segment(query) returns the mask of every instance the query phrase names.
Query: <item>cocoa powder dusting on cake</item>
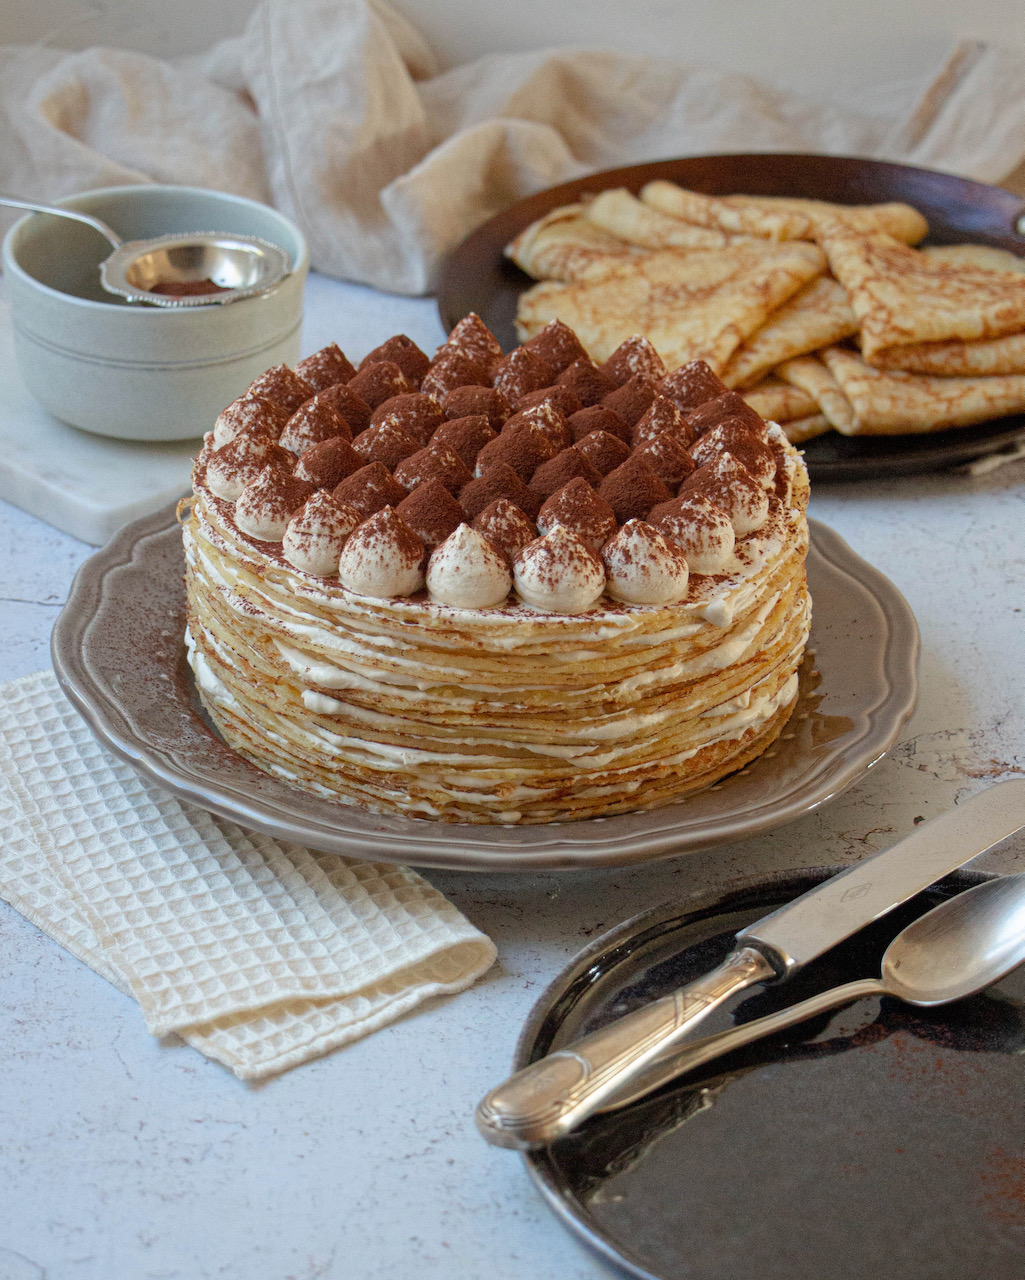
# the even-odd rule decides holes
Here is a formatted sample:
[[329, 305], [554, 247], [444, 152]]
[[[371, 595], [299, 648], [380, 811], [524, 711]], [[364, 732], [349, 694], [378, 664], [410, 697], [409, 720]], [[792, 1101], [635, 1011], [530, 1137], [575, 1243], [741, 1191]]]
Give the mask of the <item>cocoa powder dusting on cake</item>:
[[477, 457], [483, 447], [496, 438], [496, 433], [489, 424], [488, 418], [483, 413], [450, 420], [439, 426], [433, 435], [431, 443], [436, 446], [448, 448], [458, 455], [466, 467], [472, 471], [475, 465]]
[[608, 539], [616, 533], [617, 523], [616, 516], [610, 504], [605, 500], [584, 479], [577, 477], [548, 498], [538, 514], [538, 526], [544, 534], [559, 524], [575, 534], [597, 553]]
[[704, 360], [695, 360], [681, 366], [667, 376], [660, 385], [659, 390], [686, 413], [707, 401], [726, 393], [728, 389]]
[[279, 443], [284, 448], [298, 454], [315, 445], [338, 437], [350, 442], [352, 436], [349, 424], [338, 412], [318, 397], [305, 402], [290, 418], [281, 435]]
[[505, 463], [499, 463], [480, 476], [471, 480], [458, 491], [458, 500], [470, 522], [494, 501], [500, 498], [506, 498], [532, 519], [536, 518], [541, 504], [513, 469]]
[[464, 353], [488, 373], [502, 357], [502, 349], [494, 335], [475, 312], [471, 312], [456, 324], [446, 342], [438, 350], [436, 358], [444, 353], [454, 350]]
[[[678, 497], [697, 491], [727, 512], [736, 525], [737, 512], [744, 512], [753, 515], [761, 510], [767, 496], [758, 481], [744, 468], [743, 464], [728, 454], [719, 454], [696, 470], [683, 482], [678, 491]], [[728, 470], [728, 478], [723, 474]]]
[[668, 431], [647, 440], [636, 448], [633, 456], [643, 458], [651, 467], [660, 480], [672, 491], [690, 474], [696, 469], [696, 462], [689, 452], [681, 447]]
[[362, 566], [375, 567], [386, 554], [392, 555], [396, 553], [408, 564], [414, 565], [423, 560], [425, 549], [423, 543], [391, 505], [385, 505], [374, 512], [358, 527], [346, 547], [347, 552], [351, 551], [355, 562]]
[[630, 447], [620, 438], [601, 430], [595, 430], [576, 441], [572, 448], [581, 453], [602, 477], [606, 476], [628, 458], [631, 452]]
[[566, 579], [598, 573], [604, 578], [604, 571], [599, 557], [579, 535], [567, 528], [566, 532], [574, 536], [553, 541], [546, 533], [526, 546], [517, 556], [514, 563], [521, 568], [527, 559], [531, 561], [533, 572], [540, 586], [547, 592], [555, 592]]
[[660, 503], [668, 501], [672, 495], [645, 460], [632, 454], [627, 460], [606, 477], [598, 491], [599, 495], [610, 505], [620, 525], [633, 518], [645, 519], [651, 509]]
[[601, 474], [589, 463], [585, 457], [572, 448], [567, 448], [540, 466], [529, 482], [529, 488], [541, 501], [545, 500], [576, 478], [580, 478], [593, 488], [597, 488], [602, 480]]
[[387, 506], [396, 507], [405, 496], [405, 491], [381, 462], [372, 462], [349, 476], [337, 485], [333, 491], [334, 497], [341, 501], [349, 503], [367, 517]]
[[637, 374], [643, 374], [657, 382], [666, 376], [665, 364], [651, 343], [641, 335], [635, 335], [622, 343], [600, 367], [603, 373], [612, 380], [617, 387], [621, 387]]
[[514, 403], [524, 395], [549, 385], [550, 380], [542, 362], [524, 347], [519, 347], [496, 363], [492, 372], [492, 385], [506, 396], [510, 403]]
[[238, 527], [251, 536], [267, 541], [280, 541], [290, 518], [316, 492], [312, 484], [295, 478], [289, 471], [271, 464], [266, 466], [254, 480], [247, 484], [236, 502], [235, 521]]
[[630, 427], [618, 413], [603, 405], [594, 405], [583, 409], [571, 416], [568, 423], [575, 442], [596, 431], [601, 431], [618, 438], [629, 448], [630, 442]]
[[632, 428], [650, 407], [657, 393], [657, 386], [654, 380], [643, 372], [631, 376], [627, 382], [604, 397], [602, 403], [605, 407], [613, 410]]
[[346, 385], [336, 384], [319, 393], [316, 398], [320, 402], [328, 405], [347, 421], [353, 435], [358, 434], [370, 424], [371, 408], [363, 399]]
[[438, 480], [430, 480], [414, 489], [395, 508], [397, 513], [421, 540], [429, 550], [441, 544], [464, 520], [464, 514], [459, 504], [448, 490]]
[[303, 403], [315, 394], [315, 389], [301, 377], [284, 364], [279, 364], [267, 370], [253, 381], [247, 389], [250, 394], [262, 396], [283, 406], [294, 413]]
[[457, 493], [471, 478], [471, 472], [453, 450], [432, 440], [430, 444], [404, 460], [395, 469], [395, 478], [404, 489], [410, 491], [429, 480], [436, 480], [452, 493]]
[[492, 502], [473, 518], [472, 527], [479, 532], [501, 551], [511, 562], [519, 551], [538, 536], [538, 530], [533, 521], [526, 516], [522, 510], [506, 498], [499, 498]]
[[355, 374], [356, 370], [336, 343], [331, 343], [311, 355], [298, 362], [294, 371], [318, 392], [325, 390], [330, 386], [347, 383]]
[[220, 448], [210, 452], [206, 462], [206, 482], [215, 496], [233, 502], [244, 487], [260, 473], [266, 465], [271, 465], [285, 472], [290, 470], [294, 462], [292, 454], [268, 438], [239, 435]]
[[632, 444], [636, 446], [666, 431], [673, 435], [682, 448], [688, 448], [697, 438], [697, 431], [689, 425], [686, 415], [668, 398], [657, 393], [649, 408], [633, 427], [631, 439]]
[[729, 452], [749, 470], [759, 481], [768, 482], [775, 478], [776, 459], [772, 448], [749, 429], [746, 423], [735, 417], [731, 417], [724, 420], [703, 435], [693, 447], [693, 456], [700, 465], [709, 462], [720, 452]]
[[356, 453], [349, 442], [340, 436], [313, 446], [301, 454], [294, 473], [297, 478], [308, 481], [322, 489], [332, 489], [365, 465], [365, 460]]
[[484, 415], [493, 431], [497, 433], [512, 412], [512, 408], [505, 396], [494, 388], [481, 386], [456, 387], [443, 398], [442, 407], [445, 417], [450, 420], [471, 416]]
[[441, 408], [431, 397], [418, 392], [412, 392], [390, 397], [374, 410], [370, 420], [370, 426], [386, 423], [393, 424], [418, 441], [421, 446], [427, 443], [436, 429], [445, 419]]
[[566, 417], [551, 404], [540, 404], [518, 411], [503, 425], [503, 433], [523, 422], [529, 422], [535, 425], [557, 450], [565, 449], [574, 441]]
[[568, 366], [558, 378], [558, 385], [569, 388], [576, 396], [584, 408], [599, 404], [605, 396], [615, 389], [615, 384], [588, 359], [581, 359]]
[[556, 318], [547, 324], [543, 330], [523, 344], [524, 349], [529, 350], [541, 363], [547, 374], [548, 382], [552, 382], [571, 364], [578, 360], [587, 358], [586, 352], [573, 330]]
[[487, 367], [462, 350], [455, 348], [447, 349], [442, 347], [422, 380], [420, 390], [442, 403], [447, 395], [457, 388], [465, 386], [484, 386], [490, 381]]
[[257, 431], [276, 441], [280, 436], [291, 415], [286, 407], [258, 394], [247, 392], [226, 407], [217, 418], [214, 433], [216, 442], [219, 447], [244, 430]]
[[394, 396], [413, 392], [416, 388], [405, 376], [397, 364], [389, 359], [368, 364], [364, 363], [354, 377], [346, 384], [348, 389], [362, 398], [372, 410]]
[[392, 422], [386, 422], [370, 426], [353, 440], [352, 447], [366, 462], [378, 461], [384, 464], [389, 470], [393, 470], [399, 462], [417, 452], [421, 443]]
[[765, 434], [766, 424], [759, 414], [747, 404], [738, 392], [729, 391], [712, 400], [705, 402], [689, 413], [687, 419], [688, 425], [700, 435], [728, 419], [733, 419], [744, 425], [761, 437]]
[[482, 448], [477, 458], [476, 467], [477, 474], [482, 474], [495, 465], [504, 464], [510, 466], [524, 483], [529, 481], [538, 467], [544, 462], [555, 456], [557, 449], [535, 425], [527, 420], [516, 424], [506, 423], [501, 434]]
[[419, 386], [430, 365], [430, 361], [426, 354], [406, 335], [400, 334], [392, 337], [366, 355], [359, 365], [360, 371], [372, 364], [380, 362], [390, 362], [397, 365], [409, 383], [414, 387]]
[[527, 394], [519, 399], [514, 406], [515, 412], [519, 413], [526, 409], [545, 404], [549, 404], [567, 418], [583, 407], [577, 396], [567, 387], [556, 384]]

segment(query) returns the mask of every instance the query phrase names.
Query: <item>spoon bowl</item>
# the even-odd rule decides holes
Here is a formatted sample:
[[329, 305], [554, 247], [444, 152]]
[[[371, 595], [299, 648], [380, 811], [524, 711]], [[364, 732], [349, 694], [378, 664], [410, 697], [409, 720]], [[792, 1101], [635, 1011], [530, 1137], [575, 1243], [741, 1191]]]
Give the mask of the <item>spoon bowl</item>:
[[1025, 960], [1025, 874], [992, 879], [946, 901], [910, 924], [891, 943], [882, 959], [882, 981], [887, 993], [919, 1006], [938, 1005], [969, 996], [993, 984]]

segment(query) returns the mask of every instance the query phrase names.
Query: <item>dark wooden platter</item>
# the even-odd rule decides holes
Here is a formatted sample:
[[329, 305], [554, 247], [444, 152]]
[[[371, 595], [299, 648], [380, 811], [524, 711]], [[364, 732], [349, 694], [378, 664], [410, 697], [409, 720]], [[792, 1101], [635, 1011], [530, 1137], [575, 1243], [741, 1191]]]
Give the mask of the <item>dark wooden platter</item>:
[[[604, 189], [623, 186], [636, 193], [650, 180], [666, 179], [709, 195], [741, 194], [806, 197], [850, 204], [903, 201], [921, 210], [931, 226], [928, 244], [978, 242], [1025, 255], [1025, 204], [1020, 197], [1004, 189], [926, 169], [866, 159], [805, 154], [740, 154], [679, 158], [597, 173], [538, 193], [513, 205], [478, 228], [450, 256], [443, 267], [438, 293], [439, 313], [447, 331], [470, 310], [480, 314], [507, 351], [517, 344], [514, 323], [518, 296], [534, 282], [503, 255], [504, 246], [529, 224], [552, 209]], [[802, 446], [812, 477], [817, 481], [864, 479], [923, 472], [962, 463], [997, 451], [1025, 436], [1025, 414], [925, 435], [849, 438], [831, 432]]]

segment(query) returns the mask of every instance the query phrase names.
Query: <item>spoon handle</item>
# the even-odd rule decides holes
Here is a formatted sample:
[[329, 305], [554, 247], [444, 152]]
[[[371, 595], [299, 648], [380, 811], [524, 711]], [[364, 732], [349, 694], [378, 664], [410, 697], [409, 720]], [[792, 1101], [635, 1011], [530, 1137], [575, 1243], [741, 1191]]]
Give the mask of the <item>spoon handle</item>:
[[880, 979], [862, 979], [833, 988], [769, 1015], [741, 1024], [722, 1032], [689, 1042], [664, 1054], [649, 1065], [642, 1074], [632, 1077], [625, 1089], [608, 1097], [599, 1111], [611, 1111], [626, 1105], [681, 1075], [734, 1050], [809, 1019], [820, 1013], [851, 1003], [862, 997], [887, 993], [885, 984]]
[[105, 237], [115, 249], [120, 248], [123, 242], [119, 236], [103, 221], [90, 215], [75, 210], [28, 201], [0, 194], [0, 204], [29, 211], [45, 213], [74, 220], [88, 225]]

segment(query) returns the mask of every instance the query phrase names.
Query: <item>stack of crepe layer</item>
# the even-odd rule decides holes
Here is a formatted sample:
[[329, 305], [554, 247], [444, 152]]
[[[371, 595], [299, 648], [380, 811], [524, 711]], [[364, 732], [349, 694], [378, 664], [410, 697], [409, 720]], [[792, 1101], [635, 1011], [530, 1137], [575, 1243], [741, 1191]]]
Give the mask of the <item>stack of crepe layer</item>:
[[239, 534], [220, 503], [196, 501], [186, 532], [191, 646], [202, 700], [228, 743], [260, 767], [305, 789], [378, 811], [462, 822], [536, 823], [577, 819], [654, 807], [709, 785], [759, 755], [782, 731], [797, 699], [797, 673], [808, 637], [809, 607], [804, 574], [807, 487], [802, 467], [795, 466], [792, 502], [748, 539], [731, 573], [700, 579], [684, 605], [635, 609], [609, 603], [580, 617], [534, 614], [522, 607], [472, 613], [433, 607], [416, 601], [357, 599], [328, 580], [304, 581]]
[[636, 196], [621, 188], [554, 211], [529, 227], [506, 249], [510, 257], [539, 283], [521, 296], [516, 324], [524, 340], [556, 317], [573, 327], [594, 359], [602, 359], [632, 333], [646, 334], [670, 369], [700, 357], [765, 416], [781, 422], [794, 444], [833, 428], [847, 435], [915, 433], [966, 425], [1025, 411], [1025, 262], [1006, 251], [982, 245], [912, 247], [929, 232], [925, 218], [907, 205], [843, 206], [797, 199], [704, 196], [665, 182], [652, 182]]

